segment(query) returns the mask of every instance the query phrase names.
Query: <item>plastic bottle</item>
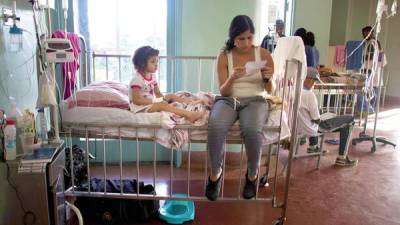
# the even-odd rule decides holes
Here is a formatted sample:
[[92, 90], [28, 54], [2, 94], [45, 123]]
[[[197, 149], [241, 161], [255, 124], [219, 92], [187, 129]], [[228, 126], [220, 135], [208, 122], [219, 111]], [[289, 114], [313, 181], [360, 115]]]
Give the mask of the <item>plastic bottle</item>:
[[36, 119], [36, 126], [38, 134], [42, 141], [48, 140], [47, 139], [47, 121], [44, 112], [44, 108], [40, 108], [39, 107], [38, 112]]
[[4, 130], [4, 134], [5, 152], [5, 159], [8, 160], [15, 160], [16, 158], [16, 132], [15, 121], [12, 119], [7, 119], [7, 124]]
[[17, 118], [22, 116], [22, 114], [18, 107], [17, 106], [16, 102], [13, 100], [12, 99], [11, 106], [11, 110], [9, 114], [8, 113], [9, 118], [10, 118], [15, 121], [17, 121]]

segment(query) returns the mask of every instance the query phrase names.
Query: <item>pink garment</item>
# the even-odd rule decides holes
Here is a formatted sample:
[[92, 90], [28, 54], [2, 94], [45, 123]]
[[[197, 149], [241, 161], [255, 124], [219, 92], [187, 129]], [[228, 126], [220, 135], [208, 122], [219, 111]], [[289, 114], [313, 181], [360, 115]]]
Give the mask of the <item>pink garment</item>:
[[343, 67], [345, 64], [345, 45], [339, 45], [335, 46], [335, 59], [334, 64], [338, 66]]
[[64, 31], [58, 30], [52, 34], [52, 38], [67, 38], [71, 43], [74, 55], [75, 58], [73, 62], [65, 63], [61, 63], [62, 71], [64, 86], [64, 99], [66, 99], [71, 96], [71, 95], [75, 88], [76, 80], [76, 72], [79, 68], [80, 64], [79, 63], [79, 55], [81, 50], [80, 47], [80, 41], [78, 36], [74, 33], [69, 32], [65, 33]]

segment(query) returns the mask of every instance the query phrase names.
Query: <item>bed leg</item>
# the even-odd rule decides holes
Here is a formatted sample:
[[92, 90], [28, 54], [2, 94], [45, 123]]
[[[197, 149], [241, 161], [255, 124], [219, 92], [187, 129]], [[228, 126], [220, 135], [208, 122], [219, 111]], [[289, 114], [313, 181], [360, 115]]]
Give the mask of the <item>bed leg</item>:
[[172, 150], [170, 151], [174, 151], [174, 166], [177, 168], [180, 168], [182, 164], [182, 151], [178, 150], [175, 151], [176, 150]]

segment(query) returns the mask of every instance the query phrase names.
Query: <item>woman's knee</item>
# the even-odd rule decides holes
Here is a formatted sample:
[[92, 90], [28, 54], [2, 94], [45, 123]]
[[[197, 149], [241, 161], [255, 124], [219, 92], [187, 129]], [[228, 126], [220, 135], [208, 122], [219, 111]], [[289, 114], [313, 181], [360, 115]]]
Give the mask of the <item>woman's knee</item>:
[[242, 126], [241, 129], [242, 132], [245, 137], [258, 137], [258, 135], [262, 133], [262, 127], [258, 126]]
[[208, 131], [215, 132], [223, 132], [229, 130], [232, 125], [232, 124], [226, 121], [221, 120], [217, 118], [214, 118], [210, 117], [208, 123]]

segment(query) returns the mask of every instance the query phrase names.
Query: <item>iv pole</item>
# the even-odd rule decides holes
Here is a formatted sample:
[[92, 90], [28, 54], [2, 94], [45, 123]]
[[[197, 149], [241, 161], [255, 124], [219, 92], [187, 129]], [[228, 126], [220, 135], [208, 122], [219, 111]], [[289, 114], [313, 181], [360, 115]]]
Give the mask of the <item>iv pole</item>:
[[[385, 145], [387, 144], [392, 145], [395, 149], [396, 144], [390, 141], [384, 137], [376, 137], [376, 131], [379, 111], [380, 109], [380, 100], [382, 89], [382, 67], [379, 67], [379, 71], [380, 77], [379, 75], [378, 90], [379, 90], [376, 98], [374, 121], [374, 125], [373, 129], [372, 136], [369, 136], [366, 132], [367, 125], [368, 119], [368, 114], [365, 118], [363, 131], [360, 134], [358, 138], [352, 139], [352, 145], [356, 145], [358, 143], [365, 141], [371, 141], [372, 143], [371, 151], [373, 154], [376, 150], [376, 143], [379, 142]], [[377, 24], [378, 22], [377, 31], [375, 37], [376, 41], [380, 30], [380, 22], [383, 12], [387, 10], [387, 5], [385, 5], [384, 0], [379, 0], [377, 7]], [[389, 17], [396, 14], [397, 6], [397, 1], [395, 0], [392, 6], [392, 13]], [[365, 93], [364, 98], [367, 97]], [[377, 51], [376, 47], [374, 51]], [[368, 111], [368, 105], [367, 108]]]

